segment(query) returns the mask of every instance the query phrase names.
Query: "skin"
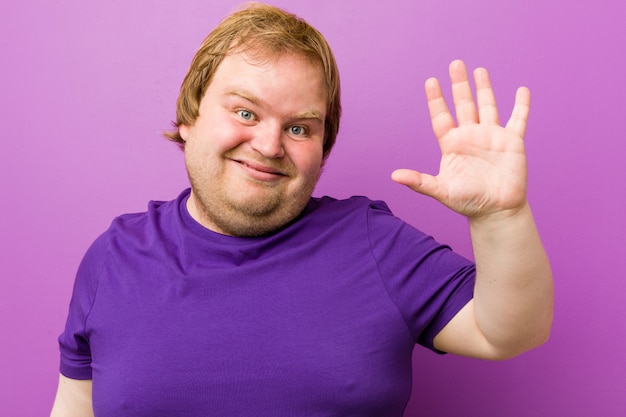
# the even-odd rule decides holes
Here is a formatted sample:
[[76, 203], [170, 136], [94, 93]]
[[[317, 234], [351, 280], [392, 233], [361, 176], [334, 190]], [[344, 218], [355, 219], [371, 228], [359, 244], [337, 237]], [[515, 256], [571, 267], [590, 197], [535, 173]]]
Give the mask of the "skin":
[[287, 224], [300, 214], [309, 200], [321, 172], [326, 99], [321, 68], [307, 59], [294, 55], [282, 55], [274, 59], [260, 61], [245, 54], [235, 53], [226, 56], [218, 68], [201, 102], [199, 116], [193, 126], [180, 126], [181, 137], [185, 140], [185, 159], [192, 190], [187, 207], [193, 218], [209, 229], [226, 235], [251, 236], [269, 233]]
[[530, 92], [525, 86], [518, 89], [512, 114], [506, 125], [501, 127], [494, 95], [487, 72], [483, 67], [474, 71], [477, 99], [475, 104], [464, 62], [456, 60], [450, 64], [450, 76], [457, 122], [452, 116], [444, 100], [438, 80], [432, 78], [426, 81], [426, 94], [434, 133], [438, 140], [442, 154], [439, 174], [434, 176], [403, 168], [392, 173], [392, 179], [418, 192], [434, 198], [446, 206], [468, 218], [477, 272], [474, 299], [465, 306], [434, 339], [435, 346], [444, 351], [461, 355], [494, 360], [510, 358], [545, 342], [549, 336], [553, 312], [553, 285], [551, 269], [536, 228], [526, 196], [527, 178], [524, 138], [530, 107]]
[[[438, 79], [427, 79], [425, 87], [433, 129], [442, 153], [439, 173], [435, 176], [408, 169], [393, 171], [392, 179], [419, 193], [429, 196], [468, 218], [477, 271], [475, 296], [434, 339], [435, 347], [443, 351], [466, 356], [494, 360], [510, 358], [544, 343], [549, 336], [553, 311], [553, 281], [549, 263], [538, 234], [526, 196], [527, 178], [524, 138], [530, 103], [530, 92], [524, 87], [518, 89], [512, 114], [505, 126], [501, 126], [494, 96], [486, 70], [480, 68], [474, 71], [476, 102], [473, 97], [465, 65], [460, 61], [453, 61], [450, 70], [456, 121], [445, 103]], [[320, 69], [304, 59], [288, 55], [259, 63], [243, 55], [235, 54], [226, 58], [219, 68], [200, 105], [200, 116], [193, 126], [181, 126], [181, 134], [186, 141], [186, 160], [192, 187], [188, 208], [194, 219], [215, 232], [234, 235], [251, 235], [268, 233], [289, 223], [301, 212], [319, 177], [322, 164], [323, 125], [325, 102]], [[52, 416], [76, 417], [93, 415], [91, 400], [91, 381], [77, 381], [61, 376]], [[299, 127], [306, 127], [308, 132], [303, 139]]]
[[51, 417], [94, 417], [92, 405], [92, 380], [76, 380], [67, 378], [61, 374], [59, 378], [58, 388], [53, 407], [51, 411]]

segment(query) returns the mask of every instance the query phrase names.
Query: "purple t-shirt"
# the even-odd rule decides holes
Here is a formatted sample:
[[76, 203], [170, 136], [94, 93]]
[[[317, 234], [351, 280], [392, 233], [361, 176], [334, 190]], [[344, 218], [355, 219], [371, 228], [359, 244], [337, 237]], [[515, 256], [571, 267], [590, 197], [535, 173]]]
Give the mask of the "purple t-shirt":
[[300, 217], [274, 235], [250, 238], [225, 236], [206, 229], [190, 217], [185, 206], [189, 189], [171, 202], [151, 202], [146, 213], [122, 215], [89, 248], [79, 268], [65, 331], [60, 337], [62, 374], [72, 379], [93, 379], [93, 403], [95, 416], [259, 416], [401, 416], [411, 393], [411, 353], [416, 342], [433, 350], [432, 339], [472, 297], [475, 270], [473, 264], [392, 215], [384, 203], [356, 197], [345, 200], [313, 197]]

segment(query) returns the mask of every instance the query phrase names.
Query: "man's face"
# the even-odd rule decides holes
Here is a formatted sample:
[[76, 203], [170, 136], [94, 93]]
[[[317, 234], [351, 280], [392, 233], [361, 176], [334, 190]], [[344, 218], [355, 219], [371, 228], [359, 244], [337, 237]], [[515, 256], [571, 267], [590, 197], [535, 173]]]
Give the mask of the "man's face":
[[265, 60], [256, 60], [243, 53], [233, 53], [226, 56], [214, 74], [200, 105], [198, 118], [192, 126], [180, 126], [180, 133], [185, 142], [185, 159], [192, 190], [187, 206], [192, 217], [209, 229], [226, 235], [247, 236], [265, 234], [277, 229], [294, 219], [303, 210], [313, 191], [321, 171], [326, 109], [326, 97], [321, 67], [302, 57], [288, 54]]

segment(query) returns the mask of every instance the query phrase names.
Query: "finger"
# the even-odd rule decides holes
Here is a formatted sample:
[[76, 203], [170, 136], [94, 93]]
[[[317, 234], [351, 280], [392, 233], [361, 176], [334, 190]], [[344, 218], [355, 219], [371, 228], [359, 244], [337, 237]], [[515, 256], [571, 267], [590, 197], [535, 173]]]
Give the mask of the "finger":
[[392, 180], [400, 184], [404, 185], [421, 194], [438, 199], [439, 193], [438, 183], [436, 177], [408, 169], [397, 169], [392, 174]]
[[438, 139], [442, 137], [451, 129], [455, 127], [455, 123], [444, 99], [439, 82], [436, 78], [429, 78], [425, 83], [425, 89], [432, 126], [435, 135]]
[[524, 87], [519, 87], [516, 93], [515, 102], [510, 119], [507, 123], [506, 128], [514, 131], [521, 137], [523, 138], [525, 134], [530, 108], [530, 92], [528, 88]]
[[478, 111], [478, 115], [480, 123], [495, 124], [499, 125], [499, 117], [494, 93], [490, 81], [488, 73], [485, 68], [477, 68], [474, 72], [474, 77], [476, 88], [476, 95]]
[[472, 94], [471, 87], [468, 77], [465, 65], [462, 60], [455, 60], [450, 65], [449, 69], [452, 86], [452, 93], [455, 107], [457, 123], [460, 125], [478, 123], [478, 118], [474, 101]]

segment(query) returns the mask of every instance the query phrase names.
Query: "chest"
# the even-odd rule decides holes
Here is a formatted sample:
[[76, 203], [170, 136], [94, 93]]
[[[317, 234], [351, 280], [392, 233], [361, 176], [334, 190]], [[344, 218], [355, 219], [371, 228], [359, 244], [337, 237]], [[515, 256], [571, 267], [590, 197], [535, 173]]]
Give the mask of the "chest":
[[89, 322], [93, 372], [94, 408], [102, 415], [162, 415], [177, 416], [206, 415], [257, 415], [394, 415], [394, 409], [400, 416], [410, 392], [412, 340], [400, 315], [389, 300], [373, 266], [364, 264], [341, 268], [308, 265], [252, 264], [188, 274], [176, 274], [166, 268], [148, 268], [142, 273], [124, 277], [116, 269], [114, 278], [102, 280]]

